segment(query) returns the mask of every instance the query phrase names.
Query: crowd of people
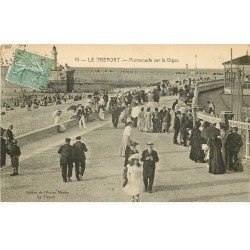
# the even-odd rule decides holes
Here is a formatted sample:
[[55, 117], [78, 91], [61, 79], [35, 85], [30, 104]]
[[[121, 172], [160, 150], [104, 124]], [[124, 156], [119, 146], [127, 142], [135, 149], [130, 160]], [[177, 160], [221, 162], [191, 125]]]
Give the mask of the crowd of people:
[[19, 146], [17, 145], [17, 141], [13, 132], [13, 129], [14, 127], [11, 123], [8, 128], [6, 130], [2, 128], [0, 129], [1, 135], [1, 167], [4, 167], [6, 164], [6, 156], [7, 154], [10, 155], [11, 164], [13, 171], [13, 173], [9, 175], [14, 176], [18, 175], [19, 159], [20, 154], [21, 156], [21, 151]]
[[[207, 163], [209, 174], [223, 174], [227, 171], [241, 172], [243, 169], [239, 155], [240, 150], [243, 145], [242, 137], [237, 132], [237, 127], [229, 128], [228, 123], [213, 124], [200, 119], [194, 123], [193, 118], [191, 103], [184, 101], [180, 98], [175, 100], [172, 105], [172, 109], [164, 107], [160, 108], [158, 104], [152, 112], [152, 107], [148, 107], [148, 102], [139, 102], [135, 100], [131, 103], [125, 104], [123, 109], [117, 112], [118, 108], [113, 108], [113, 124], [116, 129], [118, 121], [125, 122], [125, 128], [123, 133], [119, 150], [119, 156], [125, 157], [123, 176], [124, 178], [124, 191], [131, 196], [133, 201], [139, 201], [139, 196], [142, 190], [142, 179], [144, 183], [144, 191], [152, 193], [152, 191], [155, 169], [155, 164], [159, 160], [158, 156], [150, 159], [153, 167], [149, 167], [148, 173], [144, 165], [145, 157], [141, 156], [136, 148], [137, 142], [133, 141], [133, 127], [137, 127], [138, 131], [142, 132], [161, 133], [165, 133], [170, 131], [170, 127], [173, 126], [173, 143], [178, 146], [190, 147], [189, 157], [192, 161], [202, 163]], [[215, 107], [212, 102], [208, 102], [208, 106], [209, 114], [213, 116], [215, 113]], [[145, 180], [145, 175], [150, 179], [147, 183]], [[141, 169], [140, 161], [144, 163]], [[148, 146], [152, 146], [152, 143], [148, 143]]]
[[[104, 91], [102, 95], [98, 92], [94, 92], [91, 96], [91, 94], [86, 97], [88, 98], [85, 98], [85, 104], [80, 103], [77, 105], [72, 105], [68, 107], [67, 111], [72, 111], [72, 115], [71, 119], [77, 119], [79, 122], [79, 129], [86, 128], [86, 124], [87, 122], [91, 122], [95, 120], [95, 114], [98, 114], [98, 118], [101, 120], [105, 119], [105, 113], [109, 99], [109, 97], [108, 92]], [[59, 131], [60, 132], [64, 132], [66, 129], [61, 120], [62, 110], [59, 109], [54, 111], [52, 117], [54, 120], [54, 125], [58, 125]]]
[[13, 110], [17, 108], [25, 108], [29, 111], [41, 107], [46, 107], [52, 105], [59, 105], [68, 102], [73, 102], [87, 100], [92, 103], [95, 107], [100, 102], [106, 103], [107, 105], [108, 99], [108, 93], [107, 91], [103, 91], [102, 93], [98, 91], [93, 91], [93, 93], [86, 94], [82, 93], [78, 93], [74, 94], [65, 92], [66, 93], [51, 93], [40, 96], [34, 95], [33, 94], [25, 95], [24, 93], [22, 97], [14, 98], [10, 101], [9, 102], [5, 101], [2, 104], [3, 107], [5, 112], [8, 111]]
[[77, 136], [76, 138], [76, 142], [72, 145], [70, 145], [71, 140], [70, 138], [66, 138], [65, 140], [65, 144], [60, 147], [58, 151], [58, 153], [60, 156], [60, 167], [61, 169], [63, 182], [72, 182], [72, 177], [73, 167], [75, 167], [75, 173], [77, 181], [82, 181], [85, 170], [86, 162], [86, 158], [85, 153], [89, 151], [88, 150], [86, 146], [82, 141], [81, 143], [81, 136]]
[[191, 150], [189, 158], [195, 162], [208, 163], [209, 169], [209, 173], [214, 174], [223, 174], [227, 171], [232, 171], [239, 172], [243, 171], [243, 167], [239, 155], [240, 150], [243, 144], [242, 136], [238, 132], [238, 128], [236, 127], [229, 128], [228, 124], [223, 123], [217, 124], [216, 123], [212, 124], [206, 121], [201, 120], [196, 122], [191, 134], [190, 139]]
[[[133, 139], [133, 128], [136, 127], [139, 132], [145, 133], [169, 133], [173, 130], [173, 143], [178, 146], [190, 147], [189, 157], [191, 161], [202, 163], [207, 163], [211, 174], [223, 174], [227, 171], [242, 171], [242, 166], [240, 161], [239, 152], [243, 144], [242, 137], [237, 132], [237, 127], [229, 128], [228, 123], [212, 124], [206, 121], [200, 120], [193, 123], [193, 115], [190, 100], [192, 97], [193, 89], [190, 82], [186, 82], [177, 88], [178, 98], [173, 102], [172, 107], [159, 106], [160, 97], [166, 95], [170, 83], [165, 81], [155, 87], [148, 87], [144, 89], [139, 87], [124, 93], [120, 91], [115, 95], [110, 98], [107, 92], [101, 93], [95, 92], [85, 98], [87, 104], [72, 105], [67, 109], [72, 111], [72, 119], [78, 119], [80, 129], [86, 128], [86, 123], [94, 120], [93, 116], [96, 112], [100, 120], [105, 119], [105, 114], [109, 111], [111, 114], [112, 122], [115, 129], [118, 127], [119, 121], [125, 125], [119, 150], [119, 156], [124, 157], [124, 162], [123, 177], [124, 181], [123, 186], [125, 192], [132, 197], [132, 201], [139, 201], [141, 192], [143, 191], [152, 193], [156, 166], [159, 158], [152, 142], [147, 142], [147, 149], [140, 154], [137, 149], [138, 142]], [[77, 136], [74, 144], [70, 146], [70, 139], [66, 138], [65, 143], [58, 151], [63, 182], [71, 182], [73, 167], [75, 166], [76, 180], [81, 181], [85, 172], [86, 160], [85, 154], [88, 150], [85, 144], [81, 141], [81, 137]], [[6, 154], [10, 155], [13, 172], [11, 176], [18, 175], [19, 157], [21, 153], [13, 134], [13, 124], [6, 130], [1, 129], [1, 166], [6, 165]], [[61, 122], [61, 110], [56, 110], [53, 114], [54, 124], [58, 124], [60, 132], [66, 131]], [[56, 104], [67, 99], [81, 100], [85, 99], [82, 95], [73, 97], [69, 93], [67, 97], [55, 97]], [[215, 108], [213, 103], [208, 102], [209, 114], [214, 116]], [[50, 103], [50, 99], [44, 97], [43, 102], [47, 99]], [[31, 106], [39, 104], [34, 101]]]

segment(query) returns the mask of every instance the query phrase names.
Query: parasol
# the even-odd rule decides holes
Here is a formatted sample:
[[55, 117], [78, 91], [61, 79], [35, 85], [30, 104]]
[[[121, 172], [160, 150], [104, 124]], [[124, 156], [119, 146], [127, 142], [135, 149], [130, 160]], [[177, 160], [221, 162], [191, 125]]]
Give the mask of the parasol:
[[175, 107], [175, 111], [179, 111], [182, 107], [186, 107], [186, 104], [185, 103], [181, 101], [182, 102], [178, 102]]
[[147, 94], [152, 91], [151, 90], [150, 88], [146, 88], [144, 92], [146, 93], [144, 94]]
[[67, 111], [73, 110], [74, 111], [78, 109], [81, 104], [77, 104], [79, 105], [73, 105], [67, 108]]
[[55, 117], [56, 116], [61, 112], [60, 110], [56, 110], [56, 112], [55, 110], [52, 116], [54, 119]]
[[203, 129], [201, 133], [201, 137], [207, 140], [210, 139], [216, 138], [219, 134], [220, 136], [220, 130], [213, 126], [209, 126], [209, 127]]

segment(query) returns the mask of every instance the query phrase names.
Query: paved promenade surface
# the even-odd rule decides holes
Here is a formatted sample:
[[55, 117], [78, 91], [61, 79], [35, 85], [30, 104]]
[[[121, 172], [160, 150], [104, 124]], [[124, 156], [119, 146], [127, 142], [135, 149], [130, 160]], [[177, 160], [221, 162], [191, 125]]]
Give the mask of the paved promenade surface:
[[[89, 123], [87, 129], [79, 130], [79, 128], [75, 128], [65, 133], [56, 135], [52, 139], [45, 139], [41, 140], [35, 144], [28, 145], [22, 148], [22, 155], [20, 159], [20, 175], [16, 177], [10, 177], [11, 170], [10, 165], [1, 170], [1, 201], [39, 201], [43, 202], [50, 201], [129, 201], [132, 199], [122, 190], [122, 185], [123, 181], [122, 177], [124, 158], [118, 156], [118, 151], [123, 131], [124, 125], [120, 125], [117, 130], [113, 128], [109, 118], [105, 121], [97, 121], [93, 123]], [[172, 143], [173, 131], [168, 134], [155, 134], [138, 132], [136, 128], [133, 129], [133, 138], [140, 143], [139, 148], [140, 153], [146, 146], [146, 141], [153, 141], [155, 144], [155, 149], [159, 155], [160, 161], [157, 166], [154, 189], [152, 194], [143, 193], [140, 200], [144, 202], [155, 201], [250, 201], [250, 184], [249, 163], [247, 164], [243, 173], [229, 173], [222, 175], [212, 175], [208, 173], [208, 169], [206, 164], [195, 163], [189, 159], [189, 147], [180, 147]], [[65, 136], [74, 139], [76, 135], [83, 135], [83, 140], [86, 144], [89, 150], [87, 154], [87, 163], [86, 170], [83, 181], [77, 182], [73, 172], [73, 182], [69, 183], [63, 183], [59, 165], [59, 156], [57, 152], [59, 147], [64, 141]], [[161, 99], [160, 104], [171, 108], [174, 97], [166, 97]]]

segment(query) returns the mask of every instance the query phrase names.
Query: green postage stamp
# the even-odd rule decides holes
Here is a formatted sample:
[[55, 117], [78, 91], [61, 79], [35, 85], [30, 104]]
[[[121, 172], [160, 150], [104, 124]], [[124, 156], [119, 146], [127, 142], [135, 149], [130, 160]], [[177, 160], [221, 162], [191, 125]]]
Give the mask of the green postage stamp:
[[51, 71], [53, 60], [50, 58], [32, 53], [21, 49], [16, 49], [15, 51], [12, 65], [9, 68], [6, 78], [7, 81], [25, 86], [25, 87], [29, 87], [34, 89], [43, 90], [47, 87], [48, 81]]

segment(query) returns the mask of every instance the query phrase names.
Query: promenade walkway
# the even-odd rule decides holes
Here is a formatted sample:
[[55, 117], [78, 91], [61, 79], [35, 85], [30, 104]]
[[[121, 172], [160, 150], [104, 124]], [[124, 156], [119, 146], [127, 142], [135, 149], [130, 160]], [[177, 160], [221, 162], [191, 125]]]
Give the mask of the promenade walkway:
[[[87, 129], [79, 130], [79, 128], [75, 128], [62, 134], [55, 135], [51, 141], [51, 138], [38, 141], [37, 143], [28, 145], [22, 148], [22, 155], [20, 159], [20, 175], [15, 177], [10, 177], [11, 167], [8, 166], [1, 170], [1, 201], [37, 201], [41, 202], [52, 201], [130, 201], [130, 199], [122, 189], [122, 185], [123, 181], [122, 177], [124, 158], [118, 156], [118, 151], [123, 131], [124, 125], [120, 125], [118, 129], [114, 129], [109, 118], [105, 121], [97, 121], [93, 123], [89, 123]], [[155, 144], [155, 149], [159, 155], [160, 161], [157, 166], [154, 189], [152, 194], [143, 193], [141, 197], [143, 202], [159, 201], [250, 201], [250, 183], [249, 166], [248, 164], [244, 173], [233, 173], [215, 176], [208, 173], [207, 164], [195, 163], [189, 160], [189, 152], [190, 148], [177, 146], [172, 143], [173, 131], [168, 134], [139, 133], [135, 127], [133, 130], [133, 138], [140, 143], [139, 148], [140, 153], [146, 148], [146, 141], [153, 141]], [[83, 181], [77, 182], [73, 172], [73, 182], [63, 184], [59, 164], [59, 156], [57, 152], [59, 147], [64, 141], [64, 137], [71, 137], [73, 143], [76, 135], [83, 135], [83, 140], [86, 144], [89, 150], [87, 154], [87, 163], [86, 170]], [[165, 105], [170, 108], [175, 97], [165, 97], [160, 100], [160, 105]]]

